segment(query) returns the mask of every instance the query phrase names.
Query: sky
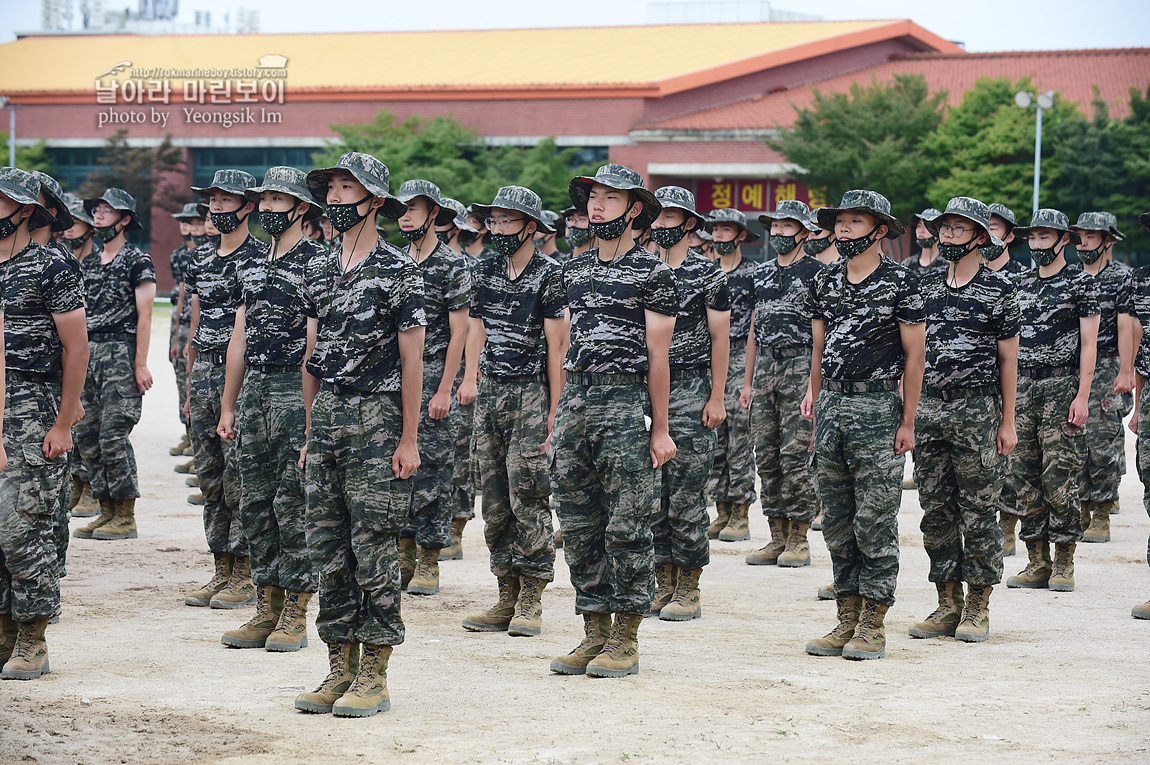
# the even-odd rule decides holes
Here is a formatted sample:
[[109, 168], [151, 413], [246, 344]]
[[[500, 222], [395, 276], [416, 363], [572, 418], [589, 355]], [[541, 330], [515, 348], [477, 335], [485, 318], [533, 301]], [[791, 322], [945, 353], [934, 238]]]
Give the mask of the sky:
[[[772, 0], [773, 9], [820, 15], [827, 20], [908, 18], [941, 37], [961, 43], [971, 52], [1013, 50], [1150, 47], [1150, 0], [964, 0], [960, 3], [916, 0]], [[226, 13], [234, 20], [239, 7], [259, 10], [262, 33], [328, 32], [639, 25], [648, 22], [648, 0], [487, 0], [440, 0], [428, 4], [390, 0], [251, 0], [181, 0], [179, 21], [190, 23], [195, 10], [211, 11], [213, 23], [220, 26]], [[14, 41], [15, 32], [40, 28], [41, 0], [0, 0], [0, 43]], [[137, 7], [137, 0], [104, 0], [105, 7]], [[81, 0], [72, 0], [78, 9]]]

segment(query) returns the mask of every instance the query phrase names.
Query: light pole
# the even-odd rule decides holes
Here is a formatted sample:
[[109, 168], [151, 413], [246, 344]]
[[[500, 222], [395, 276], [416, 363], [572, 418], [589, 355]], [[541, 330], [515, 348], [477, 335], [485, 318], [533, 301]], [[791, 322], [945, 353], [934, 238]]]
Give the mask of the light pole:
[[1054, 90], [1036, 94], [1025, 91], [1020, 91], [1015, 94], [1014, 101], [1017, 106], [1024, 109], [1029, 108], [1032, 102], [1036, 102], [1037, 111], [1035, 149], [1033, 194], [1032, 213], [1039, 209], [1040, 170], [1042, 135], [1042, 115], [1044, 109], [1050, 109], [1053, 105]]

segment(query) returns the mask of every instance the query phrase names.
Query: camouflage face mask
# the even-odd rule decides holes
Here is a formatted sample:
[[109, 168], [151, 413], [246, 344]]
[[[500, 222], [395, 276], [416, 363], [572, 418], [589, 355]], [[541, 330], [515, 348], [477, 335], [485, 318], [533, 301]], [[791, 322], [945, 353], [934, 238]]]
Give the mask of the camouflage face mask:
[[995, 260], [1006, 250], [1004, 246], [988, 244], [979, 248], [980, 255], [988, 262]]
[[939, 255], [945, 260], [949, 262], [957, 262], [963, 259], [967, 255], [975, 251], [978, 246], [969, 246], [971, 242], [963, 244], [939, 244]]
[[102, 242], [107, 243], [113, 240], [120, 232], [116, 227], [123, 218], [122, 214], [119, 219], [112, 224], [107, 226], [99, 226], [95, 227], [95, 232]]
[[715, 252], [722, 256], [733, 254], [738, 246], [737, 237], [736, 238], [725, 242], [714, 240], [713, 245]]
[[19, 229], [19, 222], [12, 220], [22, 211], [23, 207], [19, 206], [14, 212], [5, 218], [0, 219], [0, 240], [6, 239], [13, 235]]
[[513, 234], [501, 234], [493, 233], [489, 234], [489, 243], [492, 249], [505, 256], [510, 257], [516, 253], [526, 240], [522, 235], [526, 227], [526, 222], [521, 230]]
[[345, 232], [365, 219], [368, 215], [358, 213], [358, 207], [372, 198], [370, 193], [357, 202], [345, 204], [329, 204], [327, 208], [327, 215], [334, 229], [341, 232]]
[[822, 253], [828, 249], [832, 243], [831, 237], [826, 237], [819, 239], [808, 239], [803, 245], [804, 251], [809, 255], [816, 256]]
[[238, 229], [243, 222], [247, 220], [248, 215], [241, 219], [238, 214], [237, 210], [223, 213], [211, 212], [210, 215], [213, 225], [223, 234], [231, 233]]
[[568, 226], [566, 230], [566, 238], [568, 243], [573, 247], [578, 247], [587, 244], [590, 240], [590, 229], [587, 227], [580, 227]]
[[768, 236], [770, 245], [777, 255], [786, 255], [796, 250], [799, 244], [796, 236], [790, 235], [775, 235], [773, 234]]
[[69, 247], [74, 251], [81, 250], [93, 235], [93, 229], [90, 228], [88, 232], [83, 236], [76, 238], [67, 240]]
[[597, 238], [603, 241], [613, 241], [619, 239], [630, 224], [627, 215], [630, 211], [634, 203], [631, 203], [622, 215], [615, 219], [599, 223], [590, 223], [590, 230]]
[[433, 217], [429, 211], [428, 217], [423, 225], [415, 229], [409, 230], [400, 229], [400, 234], [406, 241], [410, 242], [421, 241], [426, 235], [432, 225]]
[[208, 237], [205, 233], [200, 235], [191, 235], [190, 239], [194, 247], [198, 247], [204, 244], [208, 239]]
[[835, 245], [840, 254], [845, 258], [850, 259], [855, 257], [861, 254], [871, 247], [876, 241], [872, 238], [882, 224], [879, 224], [866, 235], [860, 238], [844, 240], [840, 239], [835, 240]]
[[1081, 261], [1085, 264], [1092, 264], [1098, 261], [1101, 257], [1105, 249], [1105, 244], [1101, 244], [1093, 250], [1084, 250], [1080, 248], [1076, 248], [1076, 251]]
[[1032, 257], [1039, 266], [1047, 266], [1054, 262], [1057, 258], [1059, 253], [1056, 250], [1056, 246], [1052, 246], [1048, 248], [1031, 248], [1030, 251]]
[[269, 235], [277, 239], [293, 225], [302, 216], [289, 217], [298, 209], [299, 203], [298, 200], [290, 210], [282, 212], [264, 211], [259, 212], [260, 224]]
[[937, 237], [930, 237], [928, 238], [920, 238], [916, 239], [917, 246], [921, 249], [927, 249], [933, 247], [937, 241]]
[[680, 242], [686, 235], [685, 225], [686, 221], [678, 226], [666, 228], [651, 228], [651, 239], [660, 247], [666, 249], [670, 249]]

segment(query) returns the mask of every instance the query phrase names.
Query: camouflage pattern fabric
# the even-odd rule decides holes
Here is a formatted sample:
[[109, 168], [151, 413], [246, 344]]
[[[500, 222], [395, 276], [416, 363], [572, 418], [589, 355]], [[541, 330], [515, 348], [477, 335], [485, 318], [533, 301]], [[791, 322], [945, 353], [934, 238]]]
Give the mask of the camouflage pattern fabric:
[[428, 357], [446, 354], [451, 337], [449, 317], [451, 312], [468, 308], [471, 298], [471, 271], [466, 260], [445, 245], [437, 241], [435, 249], [421, 262], [416, 264], [424, 280], [424, 309], [427, 319], [424, 356]]
[[235, 326], [236, 312], [242, 300], [242, 289], [239, 276], [239, 269], [250, 260], [265, 260], [269, 246], [249, 235], [236, 251], [222, 257], [214, 244], [209, 243], [197, 248], [193, 254], [186, 277], [186, 291], [189, 296], [197, 295], [199, 305], [199, 318], [192, 346], [196, 351], [225, 351]]
[[398, 552], [398, 533], [411, 502], [412, 479], [395, 479], [391, 463], [402, 427], [402, 405], [399, 393], [369, 394], [336, 391], [330, 383], [324, 383], [314, 400], [306, 461], [307, 547], [319, 576], [319, 608], [316, 624], [320, 638], [327, 643], [358, 642], [396, 646], [404, 641], [404, 627], [400, 611], [400, 572]]
[[74, 441], [88, 468], [93, 496], [97, 499], [124, 499], [140, 497], [136, 459], [129, 435], [140, 418], [143, 394], [136, 385], [134, 366], [137, 340], [131, 338], [102, 341], [90, 340], [88, 371], [81, 398], [85, 413], [84, 418], [74, 427]]
[[[453, 521], [469, 521], [475, 517], [474, 509], [476, 480], [475, 473], [477, 469], [475, 456], [473, 451], [474, 419], [476, 403], [459, 405], [460, 415], [460, 425], [457, 436], [453, 465], [451, 504], [454, 510]], [[456, 391], [462, 381], [463, 371], [462, 365], [455, 384]]]
[[8, 377], [5, 392], [4, 431], [9, 463], [0, 474], [0, 614], [10, 615], [18, 623], [50, 618], [59, 613], [60, 596], [56, 542], [54, 536], [60, 487], [67, 477], [67, 459], [62, 455], [49, 462], [42, 452], [43, 439], [56, 420], [58, 404], [51, 384], [18, 380]]
[[231, 553], [247, 555], [248, 546], [239, 514], [241, 497], [237, 442], [221, 439], [217, 431], [221, 409], [226, 367], [222, 354], [205, 352], [196, 356], [191, 374], [189, 437], [192, 445], [199, 488], [204, 497], [203, 520], [209, 550], [214, 553]]
[[177, 283], [173, 291], [173, 305], [175, 305], [178, 294], [178, 288], [180, 284], [185, 284], [185, 299], [182, 309], [176, 316], [177, 323], [184, 325], [190, 325], [191, 313], [190, 297], [186, 289], [186, 276], [195, 247], [182, 247], [172, 252], [171, 263], [172, 274]]
[[677, 316], [669, 352], [670, 365], [672, 369], [680, 370], [684, 369], [709, 368], [711, 360], [711, 339], [708, 322], [707, 310], [730, 311], [731, 303], [726, 281], [726, 276], [717, 263], [702, 257], [688, 254], [686, 258], [673, 272], [682, 300], [681, 308]]
[[89, 335], [100, 333], [135, 336], [137, 330], [138, 316], [134, 291], [144, 283], [155, 282], [156, 276], [150, 256], [131, 244], [125, 243], [115, 257], [108, 263], [102, 263], [102, 257], [87, 256], [81, 264], [85, 285], [87, 326]]
[[[64, 477], [59, 483], [59, 493], [56, 508], [56, 515], [53, 534], [56, 547], [57, 563], [57, 576], [62, 579], [66, 577], [66, 569], [67, 553], [70, 542], [70, 531], [69, 526], [70, 514], [67, 505], [71, 495], [71, 483], [69, 479], [72, 473], [74, 458], [77, 450], [74, 448], [65, 455], [65, 466]], [[60, 401], [60, 386], [53, 386], [53, 395], [56, 401]]]
[[7, 260], [0, 271], [3, 302], [6, 370], [58, 377], [62, 371], [61, 361], [62, 347], [52, 314], [69, 312], [84, 307], [84, 295], [81, 282], [65, 263], [45, 248], [31, 242], [28, 246]]
[[1089, 402], [1089, 412], [1086, 423], [1084, 466], [1079, 482], [1079, 491], [1081, 502], [1102, 505], [1118, 501], [1120, 480], [1126, 471], [1125, 448], [1125, 430], [1123, 421], [1133, 408], [1133, 393], [1115, 394], [1112, 387], [1120, 369], [1120, 359], [1116, 354], [1104, 355], [1100, 353], [1097, 358]]
[[540, 380], [504, 381], [489, 376], [484, 381], [476, 403], [475, 444], [485, 538], [490, 555], [490, 568], [495, 577], [526, 576], [550, 582], [554, 579], [555, 552], [549, 499], [551, 492], [547, 453], [545, 447], [550, 398], [548, 385]]
[[1017, 406], [1016, 428], [1019, 439], [1011, 463], [1016, 485], [1017, 514], [1021, 516], [1020, 538], [1026, 541], [1038, 540], [1075, 545], [1082, 537], [1080, 500], [1078, 482], [1084, 464], [1086, 448], [1085, 427], [1071, 425], [1067, 420], [1070, 404], [1077, 393], [1078, 374], [1036, 380], [1020, 375]]
[[797, 356], [786, 358], [773, 358], [767, 348], [761, 348], [756, 358], [751, 413], [751, 427], [755, 440], [755, 454], [761, 486], [760, 495], [764, 516], [811, 523], [817, 513], [811, 446], [814, 424], [801, 416], [800, 406], [808, 387], [811, 359], [809, 350]]
[[1132, 286], [1133, 269], [1128, 265], [1113, 260], [1106, 264], [1098, 274], [1093, 276], [1099, 287], [1099, 306], [1100, 320], [1097, 340], [1098, 354], [1118, 354], [1118, 314], [1134, 315]]
[[[177, 306], [179, 294], [179, 288], [183, 281], [189, 255], [189, 251], [186, 244], [181, 244], [181, 246], [172, 251], [169, 257], [169, 267], [171, 275], [173, 279], [173, 287], [170, 293], [170, 299], [173, 307]], [[173, 321], [178, 321], [178, 315], [174, 311], [172, 315]]]
[[303, 402], [300, 366], [247, 368], [241, 390], [237, 422], [239, 433], [238, 460], [240, 483], [238, 518], [248, 545], [252, 577], [254, 584], [277, 586], [293, 592], [315, 592], [318, 588], [318, 577], [307, 549], [306, 538], [303, 475], [298, 465], [299, 454], [305, 440], [305, 412]]
[[704, 372], [698, 376], [678, 379], [671, 382], [668, 414], [670, 434], [677, 447], [676, 456], [660, 468], [661, 478], [660, 504], [651, 524], [654, 543], [654, 564], [661, 564], [669, 562], [686, 569], [701, 569], [709, 563], [708, 527], [710, 523], [705, 492], [713, 463], [717, 437], [714, 429], [702, 425], [703, 410], [711, 394], [711, 377]]
[[1067, 264], [1055, 275], [1048, 278], [1039, 277], [1037, 268], [1023, 276], [1019, 285], [1019, 298], [1021, 313], [1027, 320], [1021, 325], [1019, 356], [1019, 368], [1033, 368], [1071, 366], [1078, 367], [1080, 346], [1079, 318], [1100, 314], [1099, 288], [1096, 281], [1075, 264]]
[[901, 484], [905, 457], [894, 452], [894, 438], [902, 417], [902, 400], [897, 392], [845, 394], [823, 389], [818, 396], [815, 418], [815, 447], [818, 495], [824, 514], [822, 533], [831, 557], [836, 596], [857, 593], [868, 600], [891, 605], [894, 601], [899, 562], [898, 517], [902, 491]]
[[972, 585], [994, 585], [1001, 581], [1003, 566], [1003, 536], [997, 516], [1006, 461], [997, 451], [997, 433], [1001, 410], [1001, 396], [992, 394], [945, 401], [928, 395], [921, 398], [916, 417], [915, 475], [923, 514], [920, 524], [925, 548], [930, 559], [929, 582], [962, 581]]
[[507, 378], [546, 374], [547, 345], [543, 330], [544, 320], [562, 318], [565, 310], [565, 300], [561, 278], [561, 266], [537, 250], [514, 281], [508, 278], [506, 257], [496, 254], [482, 260], [477, 264], [475, 288], [472, 296], [470, 316], [483, 320], [486, 336], [481, 367], [485, 375]]
[[927, 265], [922, 265], [921, 261], [920, 250], [899, 263], [921, 279], [933, 273], [944, 273], [947, 269], [947, 261], [938, 255]]
[[1023, 275], [1031, 271], [1032, 267], [1026, 265], [1008, 255], [1006, 263], [996, 272], [1008, 277], [1016, 284], [1019, 284]]
[[708, 486], [708, 491], [712, 501], [724, 501], [740, 504], [752, 504], [755, 500], [755, 468], [754, 437], [751, 427], [751, 412], [744, 409], [739, 402], [743, 387], [746, 364], [746, 338], [740, 343], [733, 337], [731, 343], [727, 380], [724, 390], [724, 404], [727, 417], [716, 429], [717, 440], [711, 476]]
[[308, 264], [304, 297], [309, 309], [319, 319], [316, 346], [307, 363], [308, 372], [323, 380], [365, 392], [399, 392], [401, 387], [398, 339], [398, 332], [425, 325], [423, 282], [418, 268], [408, 256], [380, 238], [373, 252], [346, 275], [341, 267], [342, 247], [338, 246], [328, 253], [316, 255]]
[[315, 317], [314, 307], [305, 298], [304, 280], [307, 266], [311, 259], [325, 252], [322, 246], [305, 238], [289, 250], [272, 259], [248, 257], [236, 264], [245, 312], [245, 364], [252, 365], [290, 366], [298, 368], [304, 363], [307, 335], [307, 319]]
[[809, 358], [813, 341], [812, 336], [811, 318], [807, 310], [806, 302], [810, 282], [825, 266], [814, 257], [805, 256], [787, 266], [780, 266], [776, 258], [757, 266], [754, 273], [755, 294], [754, 311], [754, 324], [755, 342], [758, 347], [776, 351], [783, 349], [803, 349]]
[[578, 613], [645, 613], [654, 597], [652, 520], [659, 503], [659, 474], [652, 466], [649, 450], [650, 438], [644, 418], [650, 414], [649, 396], [644, 383], [580, 385], [568, 381], [560, 398], [550, 452], [550, 475], [564, 542], [564, 557], [568, 565]]
[[[1138, 413], [1138, 434], [1136, 444], [1136, 465], [1139, 478], [1144, 487], [1143, 496], [1144, 509], [1150, 516], [1150, 407], [1140, 405]], [[1147, 548], [1147, 562], [1150, 566], [1150, 537], [1148, 537]]]
[[637, 245], [633, 249], [617, 256], [608, 264], [600, 260], [597, 247], [562, 265], [563, 287], [571, 313], [571, 341], [565, 364], [569, 371], [627, 374], [642, 373], [647, 370], [646, 323], [644, 311], [648, 309], [667, 316], [678, 316], [681, 302], [671, 269], [657, 258]]
[[402, 533], [403, 538], [414, 539], [421, 548], [440, 549], [451, 545], [450, 526], [455, 514], [452, 500], [454, 467], [453, 463], [460, 424], [460, 414], [456, 396], [451, 396], [448, 417], [437, 420], [431, 419], [428, 410], [429, 401], [438, 390], [445, 366], [444, 359], [425, 357], [423, 361], [423, 384], [419, 430], [419, 450], [421, 464], [412, 479], [414, 486], [410, 511]]
[[758, 264], [744, 257], [731, 271], [726, 272], [728, 291], [731, 303], [730, 334], [732, 347], [745, 344], [751, 330], [751, 320], [755, 305], [755, 287], [754, 272]]
[[175, 332], [173, 339], [176, 344], [177, 353], [176, 358], [171, 361], [177, 382], [177, 400], [180, 422], [187, 428], [188, 422], [183, 412], [183, 405], [188, 387], [187, 357], [185, 351], [190, 332], [190, 325], [176, 323]]

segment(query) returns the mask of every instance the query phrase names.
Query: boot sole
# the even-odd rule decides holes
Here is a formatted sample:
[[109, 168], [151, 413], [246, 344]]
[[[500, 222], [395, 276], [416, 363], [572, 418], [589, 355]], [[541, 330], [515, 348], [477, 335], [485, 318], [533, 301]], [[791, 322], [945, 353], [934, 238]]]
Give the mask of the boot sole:
[[559, 661], [553, 660], [549, 667], [552, 672], [564, 675], [585, 675], [587, 670], [586, 666], [575, 666], [565, 664]]
[[637, 662], [626, 669], [614, 669], [589, 665], [585, 673], [588, 677], [613, 678], [619, 678], [639, 673], [639, 666]]
[[307, 647], [308, 643], [306, 634], [304, 635], [300, 643], [295, 643], [274, 642], [269, 640], [265, 642], [265, 650], [272, 652], [295, 652]]
[[771, 560], [755, 559], [750, 556], [745, 557], [745, 562], [747, 565], [758, 566], [771, 566], [778, 565], [777, 559]]
[[298, 699], [293, 703], [296, 709], [304, 712], [318, 714], [331, 714], [335, 703], [326, 705]]
[[102, 532], [98, 529], [93, 533], [92, 538], [97, 540], [108, 541], [116, 541], [139, 538], [137, 531], [132, 531], [121, 534], [111, 534], [106, 532]]
[[817, 599], [821, 601], [828, 601], [835, 600], [835, 598], [833, 590], [825, 590], [820, 588], [817, 592]]
[[517, 627], [509, 627], [507, 631], [510, 636], [527, 637], [533, 637], [541, 634], [541, 628], [535, 628], [519, 626]]
[[989, 631], [984, 634], [974, 633], [956, 632], [954, 636], [957, 641], [972, 643], [986, 642], [989, 637]]
[[439, 587], [432, 588], [428, 588], [420, 586], [413, 586], [409, 584], [407, 590], [408, 594], [419, 595], [433, 595], [439, 593]]
[[825, 648], [808, 644], [805, 648], [807, 654], [814, 656], [841, 657], [843, 654], [843, 649], [835, 649]]
[[776, 564], [780, 567], [797, 568], [811, 565], [811, 559], [808, 557], [805, 561], [799, 562], [784, 561], [780, 559]]
[[69, 511], [71, 517], [78, 518], [85, 518], [97, 516], [99, 514], [99, 510], [83, 511], [78, 511], [73, 509]]
[[210, 599], [201, 599], [190, 596], [185, 596], [184, 603], [186, 605], [196, 607], [210, 607]]
[[331, 714], [336, 717], [368, 717], [373, 716], [379, 712], [386, 712], [390, 710], [390, 704], [389, 700], [385, 699], [375, 706], [367, 708], [349, 707], [342, 707], [337, 704], [332, 706]]
[[1143, 620], [1150, 620], [1150, 612], [1140, 611], [1137, 609], [1131, 609], [1131, 616], [1136, 619]]
[[750, 539], [750, 535], [749, 532], [744, 535], [740, 536], [727, 535], [727, 536], [722, 535], [722, 534], [718, 537], [719, 541], [726, 542], [732, 542], [745, 541]]
[[702, 610], [700, 606], [692, 614], [677, 613], [673, 612], [669, 613], [660, 612], [659, 615], [660, 620], [669, 621], [688, 621], [702, 617]]
[[187, 503], [196, 506], [202, 506], [206, 503], [203, 500], [193, 501], [190, 497], [187, 501]]
[[73, 530], [72, 535], [73, 538], [84, 539], [92, 539], [94, 532], [82, 532], [78, 530]]
[[243, 601], [226, 601], [213, 598], [208, 603], [209, 607], [215, 609], [235, 609], [252, 605], [256, 603], [257, 597], [254, 595], [248, 599]]
[[265, 648], [267, 638], [253, 639], [243, 639], [225, 635], [221, 637], [221, 643], [227, 647], [244, 649], [253, 648]]
[[957, 626], [941, 632], [931, 632], [913, 627], [908, 628], [908, 635], [915, 638], [926, 639], [944, 637], [954, 637], [956, 634]]
[[1091, 537], [1083, 536], [1081, 541], [1087, 543], [1105, 543], [1111, 541], [1110, 535], [1108, 535], [1103, 538], [1097, 537]]
[[45, 659], [43, 666], [39, 669], [30, 671], [12, 670], [5, 668], [0, 674], [0, 678], [4, 679], [27, 680], [37, 679], [43, 675], [50, 673], [50, 667], [49, 660]]
[[862, 651], [855, 649], [844, 648], [841, 654], [843, 658], [851, 660], [866, 660], [881, 659], [885, 657], [885, 645], [877, 652], [872, 652]]
[[1006, 584], [1008, 588], [1037, 589], [1047, 589], [1048, 585], [1047, 581], [1030, 583], [1021, 582], [1013, 577], [1007, 580]]
[[194, 488], [199, 488], [199, 483], [198, 478], [194, 477], [186, 479], [185, 484], [186, 486]]
[[1072, 583], [1066, 584], [1059, 584], [1049, 584], [1047, 588], [1052, 591], [1063, 592], [1073, 592], [1076, 586]]
[[[191, 474], [192, 469], [182, 469], [181, 470], [182, 466], [177, 466], [173, 468], [173, 471], [179, 474]], [[175, 456], [183, 456], [181, 455], [172, 455]]]
[[462, 620], [462, 627], [467, 630], [475, 632], [505, 632], [509, 630], [509, 620], [507, 624], [483, 624], [466, 619]]
[[438, 558], [438, 561], [458, 560], [462, 560], [463, 556], [462, 551], [457, 551], [457, 552], [445, 555], [441, 553]]

